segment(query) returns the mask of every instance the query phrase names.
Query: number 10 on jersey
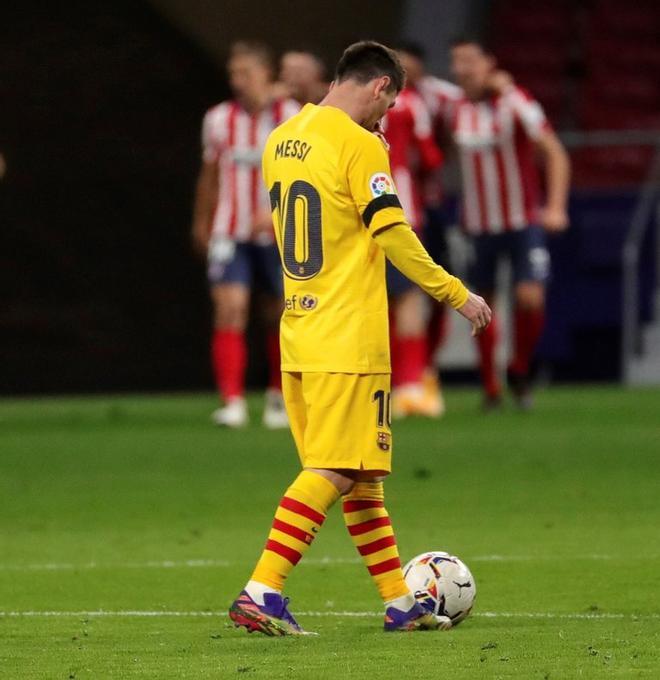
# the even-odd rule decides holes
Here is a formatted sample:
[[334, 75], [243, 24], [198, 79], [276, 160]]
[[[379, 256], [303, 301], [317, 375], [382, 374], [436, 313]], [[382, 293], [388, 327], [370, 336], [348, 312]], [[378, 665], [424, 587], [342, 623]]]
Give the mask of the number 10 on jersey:
[[318, 191], [309, 183], [303, 180], [295, 180], [283, 195], [281, 182], [275, 182], [269, 192], [272, 211], [277, 211], [280, 230], [283, 270], [290, 278], [301, 280], [311, 279], [321, 271], [323, 263], [322, 222], [321, 200]]

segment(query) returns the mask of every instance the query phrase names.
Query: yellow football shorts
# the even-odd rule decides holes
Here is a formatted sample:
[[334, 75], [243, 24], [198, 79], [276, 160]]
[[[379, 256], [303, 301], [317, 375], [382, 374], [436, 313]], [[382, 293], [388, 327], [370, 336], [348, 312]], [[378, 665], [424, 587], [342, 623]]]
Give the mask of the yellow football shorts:
[[391, 471], [392, 441], [390, 422], [390, 374], [363, 374], [282, 372], [282, 389], [292, 432], [303, 467], [307, 468], [364, 470], [376, 474], [387, 474]]

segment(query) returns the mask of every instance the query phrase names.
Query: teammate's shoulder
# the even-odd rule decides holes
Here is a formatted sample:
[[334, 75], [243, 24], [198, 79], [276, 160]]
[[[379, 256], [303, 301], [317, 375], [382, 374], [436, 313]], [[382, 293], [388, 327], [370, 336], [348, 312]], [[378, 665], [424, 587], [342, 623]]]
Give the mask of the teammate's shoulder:
[[423, 97], [420, 91], [406, 86], [397, 96], [393, 110], [411, 108], [424, 103]]
[[225, 100], [212, 106], [205, 112], [204, 119], [210, 122], [217, 122], [227, 118], [228, 115], [235, 103], [230, 100]]
[[276, 117], [280, 118], [282, 121], [286, 121], [296, 114], [300, 112], [302, 106], [295, 100], [288, 97], [277, 97], [272, 102], [272, 107], [276, 113]]
[[526, 88], [517, 84], [512, 84], [501, 97], [507, 98], [515, 102], [523, 104], [532, 104], [537, 103], [537, 101], [533, 94]]
[[461, 99], [464, 95], [462, 88], [451, 82], [431, 75], [427, 75], [422, 78], [420, 82], [420, 89], [430, 94], [440, 97], [456, 100]]

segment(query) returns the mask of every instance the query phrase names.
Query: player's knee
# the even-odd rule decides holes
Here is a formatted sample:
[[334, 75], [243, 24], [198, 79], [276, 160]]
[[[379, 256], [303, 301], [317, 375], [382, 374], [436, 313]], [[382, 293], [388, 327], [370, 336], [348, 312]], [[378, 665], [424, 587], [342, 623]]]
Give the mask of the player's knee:
[[214, 324], [216, 328], [228, 329], [241, 331], [244, 330], [246, 326], [247, 316], [246, 312], [238, 308], [234, 308], [223, 306], [219, 306], [214, 309]]
[[402, 337], [415, 337], [424, 333], [424, 311], [422, 307], [422, 301], [415, 291], [401, 295], [396, 303], [396, 322], [397, 334]]
[[517, 306], [525, 309], [529, 309], [533, 310], [542, 308], [545, 303], [545, 291], [542, 284], [533, 282], [522, 283], [517, 286], [515, 294]]
[[329, 469], [324, 469], [308, 468], [308, 470], [322, 476], [333, 484], [341, 495], [345, 495], [351, 491], [356, 481], [349, 476], [338, 471]]

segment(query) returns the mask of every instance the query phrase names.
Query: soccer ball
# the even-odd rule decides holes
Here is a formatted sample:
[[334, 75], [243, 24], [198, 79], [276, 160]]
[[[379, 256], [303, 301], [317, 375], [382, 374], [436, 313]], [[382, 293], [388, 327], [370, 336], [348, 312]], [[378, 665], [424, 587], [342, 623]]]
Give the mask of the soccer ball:
[[434, 551], [417, 555], [404, 566], [404, 577], [416, 599], [423, 607], [435, 615], [448, 616], [454, 626], [466, 618], [472, 609], [476, 595], [476, 586], [475, 581], [468, 567], [458, 558], [446, 552]]

